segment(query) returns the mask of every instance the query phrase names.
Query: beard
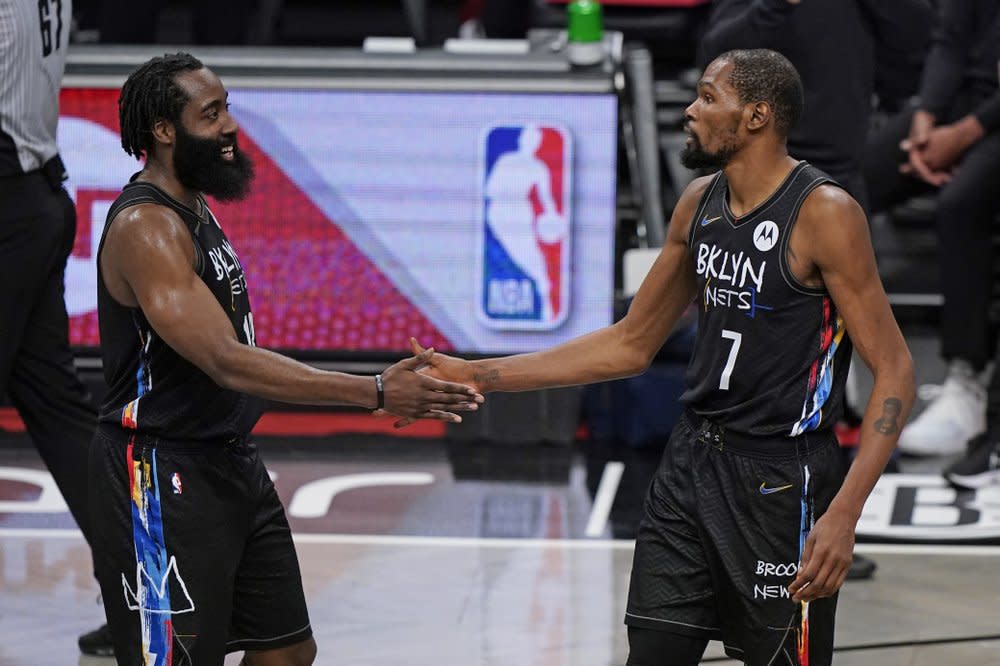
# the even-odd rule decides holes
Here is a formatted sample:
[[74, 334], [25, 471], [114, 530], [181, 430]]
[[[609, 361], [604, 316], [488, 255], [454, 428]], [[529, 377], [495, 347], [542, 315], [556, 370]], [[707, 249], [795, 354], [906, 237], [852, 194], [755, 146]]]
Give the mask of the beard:
[[[173, 156], [175, 171], [178, 179], [185, 187], [205, 193], [220, 201], [231, 201], [242, 200], [247, 196], [254, 174], [253, 165], [249, 158], [239, 150], [235, 134], [230, 141], [221, 142], [217, 140], [199, 138], [188, 132], [178, 122], [176, 126], [176, 143]], [[233, 161], [222, 158], [221, 149], [230, 143], [233, 147]]]
[[709, 152], [705, 150], [697, 136], [691, 133], [691, 143], [685, 146], [680, 155], [680, 160], [685, 167], [692, 170], [701, 169], [722, 169], [728, 164], [737, 151], [737, 147], [734, 139], [724, 145], [717, 152]]

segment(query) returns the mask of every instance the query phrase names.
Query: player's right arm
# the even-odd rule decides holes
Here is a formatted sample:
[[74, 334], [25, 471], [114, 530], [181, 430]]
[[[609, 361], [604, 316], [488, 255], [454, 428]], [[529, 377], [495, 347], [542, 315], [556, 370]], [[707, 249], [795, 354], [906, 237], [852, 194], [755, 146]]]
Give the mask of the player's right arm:
[[518, 391], [593, 383], [638, 374], [647, 368], [680, 317], [693, 299], [696, 289], [696, 276], [688, 245], [689, 226], [711, 177], [698, 178], [686, 188], [672, 214], [664, 245], [636, 294], [626, 316], [612, 325], [542, 351], [470, 362], [436, 353], [429, 363], [435, 375], [475, 387], [481, 391]]
[[[272, 400], [305, 404], [348, 404], [374, 408], [377, 395], [373, 378], [320, 370], [267, 350], [243, 344], [216, 298], [194, 270], [196, 256], [191, 234], [176, 213], [162, 206], [145, 204], [126, 209], [111, 223], [101, 255], [100, 269], [111, 296], [123, 306], [140, 308], [157, 335], [170, 347], [213, 379], [220, 387]], [[410, 357], [383, 371], [386, 411], [411, 417], [461, 420], [451, 412], [471, 410], [481, 398], [469, 387], [442, 381], [415, 372], [426, 359]]]

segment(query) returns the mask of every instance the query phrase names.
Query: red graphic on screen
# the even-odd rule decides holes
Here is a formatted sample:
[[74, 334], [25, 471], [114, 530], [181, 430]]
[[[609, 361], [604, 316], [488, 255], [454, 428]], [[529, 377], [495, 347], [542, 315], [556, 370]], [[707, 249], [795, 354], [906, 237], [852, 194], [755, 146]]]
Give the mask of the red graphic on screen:
[[[336, 220], [329, 220], [246, 133], [239, 134], [239, 146], [254, 161], [256, 176], [250, 196], [242, 202], [225, 204], [210, 200], [210, 206], [240, 256], [248, 281], [259, 345], [279, 349], [353, 351], [409, 351], [409, 336], [440, 350], [453, 350], [453, 345], [336, 226]], [[117, 90], [64, 89], [61, 95], [61, 115], [85, 118], [118, 133]], [[118, 193], [80, 189], [77, 194], [78, 226], [74, 255], [89, 256], [97, 248], [91, 248], [90, 231], [93, 224], [103, 225], [104, 220], [91, 220], [91, 203], [96, 199], [113, 199]], [[70, 334], [73, 345], [95, 346], [99, 344], [96, 312], [71, 317]]]
[[[535, 154], [547, 167], [551, 179], [550, 190], [559, 215], [565, 215], [563, 200], [563, 172], [564, 148], [562, 135], [548, 128], [542, 128], [542, 141]], [[549, 243], [539, 239], [539, 244], [545, 260], [551, 285], [550, 292], [552, 308], [555, 313], [561, 312], [561, 276], [559, 268], [562, 249], [562, 241]], [[537, 188], [533, 187], [530, 196], [536, 220], [544, 209], [537, 193]]]

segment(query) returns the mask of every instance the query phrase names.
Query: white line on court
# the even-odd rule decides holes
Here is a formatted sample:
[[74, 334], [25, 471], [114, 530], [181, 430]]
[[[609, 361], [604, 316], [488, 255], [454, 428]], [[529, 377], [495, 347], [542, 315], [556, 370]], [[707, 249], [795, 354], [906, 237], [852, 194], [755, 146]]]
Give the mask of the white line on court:
[[[634, 540], [596, 539], [529, 539], [458, 537], [431, 537], [396, 535], [362, 535], [307, 533], [295, 533], [292, 538], [299, 544], [382, 546], [493, 548], [552, 548], [594, 550], [633, 550]], [[897, 544], [857, 544], [855, 550], [860, 553], [873, 554], [1000, 557], [1000, 546]], [[0, 528], [0, 538], [69, 539], [82, 539], [81, 532], [73, 529], [15, 528]]]
[[595, 498], [585, 531], [585, 537], [599, 537], [603, 535], [624, 469], [624, 463], [616, 461], [610, 461], [605, 465], [599, 485], [595, 494]]

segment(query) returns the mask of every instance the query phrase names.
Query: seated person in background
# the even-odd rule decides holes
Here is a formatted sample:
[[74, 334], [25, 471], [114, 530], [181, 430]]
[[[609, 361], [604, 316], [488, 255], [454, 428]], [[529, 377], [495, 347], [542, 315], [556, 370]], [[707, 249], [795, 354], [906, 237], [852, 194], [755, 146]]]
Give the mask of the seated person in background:
[[940, 455], [960, 452], [967, 441], [985, 430], [986, 399], [981, 375], [997, 344], [988, 319], [993, 281], [992, 225], [1000, 204], [995, 187], [1000, 160], [1000, 97], [997, 78], [997, 62], [1000, 57], [1000, 0], [956, 0], [940, 3], [939, 24], [922, 78], [919, 97], [913, 106], [892, 119], [870, 139], [865, 158], [865, 176], [872, 212], [882, 211], [918, 193], [939, 189], [935, 220], [939, 240], [943, 302], [941, 317], [942, 354], [949, 364], [942, 391], [903, 432], [898, 443], [902, 451], [916, 455]]
[[[998, 357], [994, 357], [994, 371], [987, 390], [986, 427], [984, 432], [970, 440], [964, 457], [953, 463], [946, 469], [944, 475], [952, 484], [961, 488], [973, 489], [983, 487], [1000, 482], [1000, 373], [995, 372]], [[1000, 61], [998, 61], [998, 78], [1000, 78]], [[1000, 345], [995, 352], [1000, 357]]]
[[911, 53], [925, 49], [929, 41], [934, 11], [926, 0], [716, 0], [699, 47], [698, 60], [700, 68], [726, 50], [741, 48], [768, 48], [780, 52], [790, 60], [802, 77], [805, 104], [801, 121], [791, 132], [788, 141], [789, 154], [798, 159], [803, 159], [822, 170], [839, 183], [867, 210], [865, 185], [861, 167], [876, 81], [876, 57], [878, 53]]

